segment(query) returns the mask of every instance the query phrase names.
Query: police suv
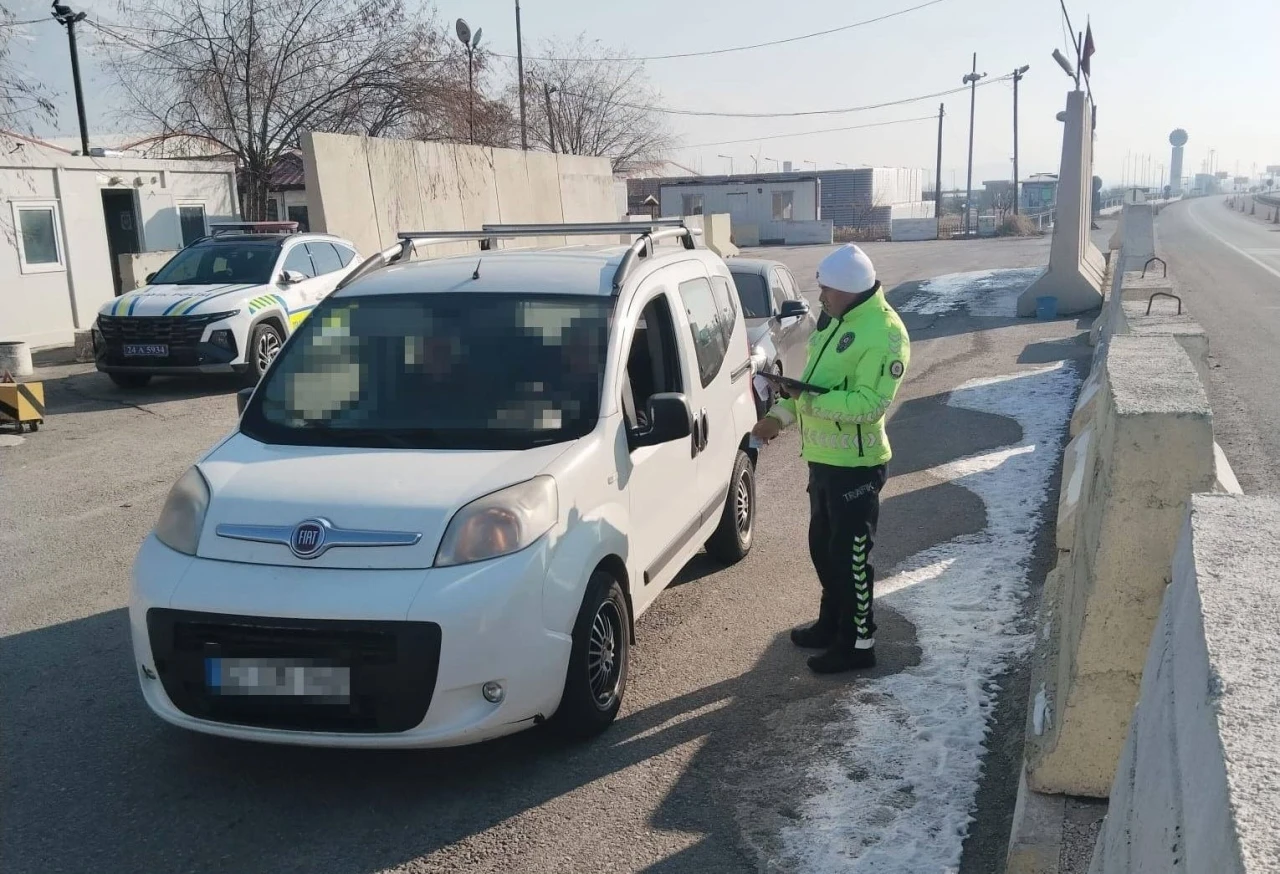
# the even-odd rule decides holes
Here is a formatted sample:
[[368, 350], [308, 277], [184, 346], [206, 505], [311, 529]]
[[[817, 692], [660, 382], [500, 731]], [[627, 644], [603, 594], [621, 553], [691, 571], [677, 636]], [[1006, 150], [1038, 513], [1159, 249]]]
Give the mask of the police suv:
[[212, 225], [212, 235], [183, 248], [157, 272], [148, 277], [144, 287], [116, 298], [101, 309], [92, 331], [96, 366], [121, 387], [144, 387], [153, 375], [238, 373], [254, 384], [302, 320], [358, 264], [356, 247], [347, 240], [325, 234], [296, 233], [297, 222], [243, 222]]
[[[576, 736], [602, 731], [616, 718], [627, 682], [634, 622], [701, 548], [728, 564], [745, 558], [753, 542], [756, 454], [748, 435], [756, 421], [746, 327], [727, 265], [678, 221], [631, 224], [487, 226], [477, 233], [410, 234], [364, 263], [305, 320], [255, 388], [242, 390], [239, 427], [195, 463], [176, 483], [134, 564], [129, 626], [144, 699], [156, 715], [185, 729], [258, 741], [337, 746], [430, 747], [481, 741], [549, 722]], [[499, 240], [573, 235], [638, 238], [628, 245], [498, 250]], [[443, 240], [480, 242], [471, 254], [409, 261], [416, 244]]]

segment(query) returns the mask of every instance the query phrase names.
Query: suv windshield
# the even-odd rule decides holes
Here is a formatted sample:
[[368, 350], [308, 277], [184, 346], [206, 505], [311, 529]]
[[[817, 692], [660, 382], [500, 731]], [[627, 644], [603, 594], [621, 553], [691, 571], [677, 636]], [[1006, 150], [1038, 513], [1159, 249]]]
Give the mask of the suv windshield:
[[263, 284], [270, 282], [272, 271], [278, 257], [281, 244], [279, 240], [265, 241], [229, 241], [200, 243], [182, 250], [161, 268], [151, 280], [151, 285], [205, 285], [230, 283]]
[[613, 299], [582, 296], [537, 296], [482, 293], [444, 293], [328, 298], [304, 321], [265, 377], [245, 413], [240, 430], [248, 436], [267, 443], [454, 449], [518, 449], [582, 437], [595, 426], [599, 412]]
[[769, 289], [764, 276], [757, 273], [731, 272], [742, 305], [744, 318], [749, 319], [769, 318], [772, 314], [772, 307]]

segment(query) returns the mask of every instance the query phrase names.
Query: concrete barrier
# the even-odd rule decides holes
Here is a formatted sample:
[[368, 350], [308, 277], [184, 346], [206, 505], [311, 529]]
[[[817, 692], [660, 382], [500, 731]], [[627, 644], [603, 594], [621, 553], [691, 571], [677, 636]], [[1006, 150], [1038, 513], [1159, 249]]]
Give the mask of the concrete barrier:
[[1191, 493], [1211, 490], [1216, 482], [1211, 414], [1203, 385], [1187, 353], [1172, 336], [1115, 336], [1107, 340], [1095, 392], [1096, 415], [1079, 430], [1066, 451], [1058, 536], [1059, 561], [1046, 588], [1056, 593], [1049, 609], [1053, 620], [1033, 682], [1038, 698], [1028, 739], [1026, 762], [1028, 786], [1034, 791], [1103, 797], [1109, 789], [1135, 700], [1147, 642], [1155, 621], [1182, 515]]
[[[472, 230], [487, 222], [520, 223], [548, 223], [620, 220], [615, 185], [609, 159], [429, 142], [400, 141], [307, 132], [302, 143], [310, 224], [313, 230], [334, 233], [352, 240], [366, 256], [390, 244], [400, 230]], [[502, 242], [502, 246], [565, 245], [565, 236], [553, 236]], [[475, 250], [472, 243], [429, 247], [432, 255]], [[575, 238], [574, 243], [615, 243], [614, 238]]]
[[1140, 696], [1110, 794], [1109, 807], [1089, 874], [1160, 874], [1185, 871], [1189, 874], [1269, 874], [1280, 868], [1280, 817], [1276, 816], [1280, 739], [1280, 688], [1274, 680], [1280, 672], [1280, 606], [1275, 584], [1280, 577], [1280, 503], [1275, 498], [1195, 495], [1178, 543], [1172, 575], [1146, 657]]
[[890, 239], [895, 242], [904, 241], [915, 241], [934, 240], [938, 239], [938, 220], [935, 216], [928, 218], [903, 218], [891, 220]]
[[122, 293], [130, 291], [144, 286], [148, 275], [159, 271], [171, 258], [177, 254], [178, 250], [169, 250], [140, 253], [119, 254], [118, 261], [121, 278]]
[[1141, 270], [1143, 265], [1156, 254], [1156, 239], [1154, 223], [1154, 209], [1152, 204], [1144, 202], [1125, 204], [1122, 214], [1123, 232], [1123, 257], [1120, 264], [1116, 269], [1126, 272], [1133, 270]]
[[1092, 197], [1093, 112], [1091, 103], [1084, 92], [1077, 90], [1068, 94], [1064, 130], [1055, 224], [1048, 270], [1018, 298], [1017, 314], [1024, 317], [1036, 315], [1038, 297], [1056, 297], [1058, 314], [1071, 315], [1097, 310], [1102, 304], [1107, 264], [1102, 254], [1091, 241]]
[[32, 375], [34, 371], [30, 348], [27, 343], [20, 341], [0, 341], [0, 375], [6, 372], [15, 377], [23, 377]]

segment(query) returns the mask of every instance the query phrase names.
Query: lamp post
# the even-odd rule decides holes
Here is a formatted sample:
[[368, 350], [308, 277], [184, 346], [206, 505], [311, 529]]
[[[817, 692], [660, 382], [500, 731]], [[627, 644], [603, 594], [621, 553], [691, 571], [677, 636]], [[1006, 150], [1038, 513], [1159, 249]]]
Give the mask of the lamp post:
[[479, 44], [482, 32], [482, 27], [476, 30], [473, 37], [470, 28], [463, 18], [458, 18], [455, 27], [457, 36], [466, 49], [468, 58], [469, 121], [469, 142], [474, 145], [474, 93], [473, 66], [474, 50]]
[[725, 159], [729, 161], [729, 174], [730, 176], [734, 175], [734, 160], [732, 156], [722, 154], [717, 156], [718, 157]]
[[973, 146], [974, 138], [974, 125], [976, 102], [976, 83], [987, 75], [986, 73], [980, 74], [976, 73], [976, 51], [973, 55], [973, 67], [971, 73], [965, 75], [962, 82], [971, 86], [971, 116], [970, 121], [967, 190], [965, 208], [964, 232], [967, 237], [970, 229], [970, 219], [972, 195]]
[[73, 13], [70, 7], [60, 4], [55, 1], [52, 5], [52, 15], [58, 23], [66, 27], [68, 37], [74, 87], [82, 145], [82, 155], [88, 156], [90, 151], [87, 129], [86, 113], [78, 60], [78, 53], [75, 35], [75, 24], [87, 18], [87, 12]]
[[1024, 65], [1014, 71], [1013, 76], [1014, 95], [1013, 100], [1013, 195], [1013, 211], [1016, 216], [1019, 212], [1020, 206], [1019, 183], [1018, 118], [1018, 85], [1029, 69], [1029, 65]]

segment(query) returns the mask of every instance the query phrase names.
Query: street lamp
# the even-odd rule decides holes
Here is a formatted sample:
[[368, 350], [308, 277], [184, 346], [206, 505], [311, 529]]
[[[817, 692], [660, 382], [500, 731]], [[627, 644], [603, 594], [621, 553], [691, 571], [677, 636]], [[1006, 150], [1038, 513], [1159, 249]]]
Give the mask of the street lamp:
[[473, 37], [470, 28], [463, 18], [458, 18], [456, 22], [456, 34], [466, 49], [468, 58], [469, 117], [469, 142], [474, 144], [474, 96], [473, 63], [474, 51], [479, 44], [482, 32], [482, 27], [476, 30]]
[[972, 72], [964, 76], [962, 82], [971, 86], [971, 113], [969, 137], [969, 150], [967, 188], [964, 227], [965, 235], [968, 236], [970, 228], [970, 207], [972, 200], [972, 180], [973, 158], [974, 124], [976, 101], [976, 83], [986, 77], [987, 73], [977, 74], [976, 69], [976, 51], [973, 55], [973, 65]]
[[734, 175], [734, 166], [733, 162], [734, 160], [732, 156], [720, 154], [717, 157], [725, 159], [729, 161], [729, 174], [730, 176]]
[[773, 161], [775, 164], [775, 172], [779, 172], [780, 164], [778, 159], [773, 158], [765, 156], [763, 160], [769, 161]]
[[1019, 195], [1018, 136], [1018, 85], [1029, 69], [1029, 65], [1024, 65], [1014, 71], [1013, 76], [1014, 95], [1013, 100], [1013, 121], [1014, 127], [1013, 150], [1013, 211], [1016, 216], [1019, 212], [1020, 199]]
[[82, 144], [82, 155], [88, 156], [90, 151], [85, 108], [78, 59], [78, 53], [75, 35], [75, 24], [87, 18], [87, 12], [74, 13], [69, 6], [59, 4], [56, 0], [52, 4], [52, 15], [58, 23], [66, 27], [68, 36], [74, 87]]

